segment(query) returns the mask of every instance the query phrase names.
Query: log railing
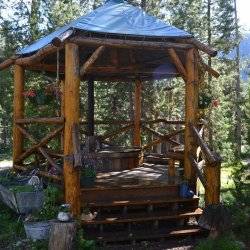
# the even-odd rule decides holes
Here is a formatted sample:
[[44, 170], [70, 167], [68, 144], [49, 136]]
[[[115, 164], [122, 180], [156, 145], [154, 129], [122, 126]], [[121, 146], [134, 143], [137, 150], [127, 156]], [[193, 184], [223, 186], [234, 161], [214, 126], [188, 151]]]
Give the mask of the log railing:
[[[36, 166], [38, 163], [40, 166], [40, 157], [36, 157], [42, 155], [48, 163], [48, 165], [52, 167], [57, 173], [62, 174], [62, 168], [58, 164], [56, 160], [64, 157], [63, 153], [59, 150], [58, 151], [54, 151], [48, 148], [47, 145], [50, 141], [54, 139], [63, 132], [64, 126], [64, 117], [43, 117], [45, 118], [38, 117], [32, 118], [28, 118], [16, 119], [14, 120], [15, 126], [22, 135], [31, 142], [31, 146], [27, 148], [15, 159], [14, 164], [14, 168], [18, 170], [25, 171], [30, 171], [31, 169], [30, 164], [25, 164], [24, 161], [29, 157], [34, 154], [36, 158]], [[33, 124], [45, 124], [53, 125], [57, 126], [53, 129], [46, 135], [42, 138], [38, 140], [28, 131], [28, 125]], [[46, 166], [46, 170], [43, 171], [39, 169], [37, 173], [42, 176], [50, 178], [56, 180], [61, 180], [61, 177], [56, 175], [50, 174]], [[39, 163], [37, 161], [39, 158]], [[34, 165], [34, 161], [32, 164]]]
[[[156, 145], [162, 143], [166, 142], [172, 145], [173, 146], [180, 146], [181, 144], [173, 139], [171, 138], [183, 132], [184, 130], [185, 129], [175, 130], [173, 131], [168, 134], [163, 134], [149, 127], [149, 125], [157, 124], [158, 123], [162, 123], [165, 125], [184, 125], [184, 121], [170, 120], [159, 118], [157, 119], [151, 120], [146, 121], [142, 119], [140, 124], [142, 129], [154, 135], [154, 136], [158, 138], [142, 146], [142, 150], [147, 150]], [[119, 126], [120, 125], [121, 127], [114, 131], [99, 136], [99, 140], [109, 143], [111, 142], [106, 140], [109, 140], [115, 137], [134, 129], [134, 121], [126, 120], [111, 120], [107, 121], [103, 120], [95, 120], [94, 124], [99, 125], [115, 125]], [[82, 120], [80, 123], [82, 125], [87, 125], [87, 121]]]
[[[202, 135], [204, 128], [202, 127], [200, 131], [192, 124], [190, 124], [190, 128], [192, 132], [192, 136], [198, 147], [198, 155], [194, 156], [190, 151], [189, 154], [189, 160], [197, 175], [204, 187], [205, 191], [205, 201], [206, 205], [211, 204], [218, 204], [220, 201], [220, 175], [221, 157], [214, 151], [212, 151], [203, 138]], [[200, 152], [203, 159], [204, 160], [198, 161]]]

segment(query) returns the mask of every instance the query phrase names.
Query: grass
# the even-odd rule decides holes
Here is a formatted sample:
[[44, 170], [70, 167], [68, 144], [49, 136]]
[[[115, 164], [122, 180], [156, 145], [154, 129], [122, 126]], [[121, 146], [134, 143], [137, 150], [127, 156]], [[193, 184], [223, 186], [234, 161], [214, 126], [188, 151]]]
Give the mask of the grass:
[[11, 243], [15, 242], [23, 238], [25, 234], [23, 226], [21, 221], [15, 213], [4, 205], [5, 204], [0, 203], [0, 219], [1, 223], [0, 232], [0, 249], [4, 249], [8, 247]]

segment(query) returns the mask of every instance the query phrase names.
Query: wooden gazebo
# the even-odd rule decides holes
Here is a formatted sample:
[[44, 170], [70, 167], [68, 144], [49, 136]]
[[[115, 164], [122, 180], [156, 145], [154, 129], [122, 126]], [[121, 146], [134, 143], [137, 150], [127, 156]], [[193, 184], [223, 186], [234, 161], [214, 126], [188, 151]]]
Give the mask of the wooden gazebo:
[[[179, 77], [183, 79], [185, 84], [185, 121], [173, 121], [173, 125], [179, 123], [184, 125], [184, 154], [170, 153], [166, 156], [169, 160], [168, 175], [174, 175], [174, 160], [184, 160], [184, 176], [195, 191], [197, 176], [205, 187], [205, 198], [206, 204], [214, 204], [220, 201], [220, 159], [216, 153], [211, 150], [205, 142], [202, 136], [204, 125], [198, 118], [198, 97], [202, 74], [207, 71], [211, 76], [218, 77], [218, 73], [202, 61], [201, 53], [205, 53], [210, 57], [216, 56], [217, 52], [197, 40], [191, 35], [174, 27], [168, 25], [148, 15], [140, 9], [132, 6], [123, 1], [109, 1], [104, 5], [85, 17], [80, 18], [64, 27], [30, 45], [0, 64], [1, 70], [14, 65], [13, 159], [14, 168], [18, 170], [24, 170], [28, 169], [22, 162], [33, 153], [38, 153], [44, 156], [50, 166], [58, 167], [53, 159], [53, 155], [47, 150], [46, 145], [51, 139], [58, 135], [62, 135], [63, 163], [63, 176], [57, 176], [50, 174], [44, 170], [40, 169], [39, 174], [58, 180], [63, 180], [65, 191], [65, 202], [70, 203], [74, 214], [79, 215], [82, 201], [91, 195], [94, 188], [85, 192], [81, 192], [79, 177], [79, 170], [76, 166], [79, 162], [78, 127], [80, 123], [80, 115], [79, 106], [80, 101], [79, 90], [81, 80], [88, 80], [88, 95], [87, 136], [94, 136], [94, 81], [103, 81], [107, 82], [118, 81], [129, 83], [135, 82], [135, 108], [134, 121], [130, 121], [121, 130], [126, 131], [128, 127], [134, 130], [133, 146], [144, 148], [141, 144], [140, 132], [147, 121], [141, 121], [141, 95], [143, 82], [156, 79], [165, 79], [171, 77]], [[61, 109], [61, 117], [41, 118], [24, 117], [24, 100], [25, 74], [27, 70], [35, 71], [60, 72], [62, 94]], [[58, 127], [38, 142], [25, 128], [25, 124], [54, 124]], [[158, 135], [159, 139], [150, 144], [148, 148], [153, 145], [164, 140], [174, 142], [170, 138], [181, 132], [177, 130], [168, 135]], [[24, 138], [29, 139], [33, 145], [29, 148], [24, 148]], [[99, 193], [93, 194], [93, 198], [99, 195], [107, 195], [108, 191], [115, 193], [113, 189], [107, 189], [104, 194]], [[163, 191], [173, 190], [173, 186], [167, 186]], [[152, 187], [147, 187], [152, 189], [151, 195], [158, 191]], [[201, 157], [197, 157], [197, 148], [201, 153]], [[134, 192], [127, 188], [128, 196]], [[58, 52], [61, 54], [58, 62]], [[160, 123], [165, 119], [159, 119]], [[133, 19], [136, 15], [138, 19]]]

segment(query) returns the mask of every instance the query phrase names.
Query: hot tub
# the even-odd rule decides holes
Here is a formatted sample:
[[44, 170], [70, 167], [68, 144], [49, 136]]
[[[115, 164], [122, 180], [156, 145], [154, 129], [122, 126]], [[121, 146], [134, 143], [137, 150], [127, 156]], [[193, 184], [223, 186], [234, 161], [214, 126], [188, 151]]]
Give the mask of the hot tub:
[[102, 171], [99, 172], [105, 172], [120, 171], [132, 169], [141, 165], [143, 161], [143, 157], [142, 150], [139, 148], [135, 148], [115, 147], [111, 147], [104, 150], [101, 150], [97, 153], [98, 157], [102, 162]]

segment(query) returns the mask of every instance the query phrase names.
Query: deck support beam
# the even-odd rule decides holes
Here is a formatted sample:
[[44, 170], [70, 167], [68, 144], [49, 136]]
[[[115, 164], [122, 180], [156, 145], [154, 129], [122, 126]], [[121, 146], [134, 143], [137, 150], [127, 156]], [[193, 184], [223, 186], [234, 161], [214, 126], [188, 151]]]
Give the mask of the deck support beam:
[[141, 147], [141, 109], [142, 87], [142, 83], [140, 79], [136, 80], [135, 85], [134, 104], [134, 134], [133, 145], [136, 147]]
[[23, 119], [24, 117], [24, 98], [23, 94], [24, 88], [24, 77], [25, 71], [23, 67], [15, 64], [14, 69], [14, 91], [13, 112], [13, 121], [14, 119], [13, 126], [13, 160], [14, 164], [15, 164], [17, 160], [23, 152], [23, 147], [24, 137], [20, 130], [18, 129], [16, 125], [16, 121], [19, 119]]
[[[80, 111], [80, 107], [79, 87], [80, 83], [79, 60], [79, 49], [77, 45], [71, 43], [67, 43], [65, 47], [65, 81], [64, 92], [65, 94], [64, 99], [65, 107], [64, 111], [65, 119], [64, 142], [64, 156], [73, 155], [72, 129], [74, 124], [79, 124]], [[71, 211], [75, 216], [80, 215], [80, 185], [79, 170], [73, 166], [73, 162], [71, 162], [64, 158], [64, 174], [65, 196], [65, 201], [71, 205]]]
[[187, 53], [186, 60], [186, 66], [187, 78], [185, 84], [185, 133], [184, 137], [185, 139], [184, 162], [184, 172], [185, 178], [189, 180], [191, 186], [195, 189], [196, 183], [196, 175], [194, 170], [189, 159], [189, 154], [195, 155], [196, 149], [195, 143], [190, 126], [190, 124], [196, 125], [197, 121], [198, 105], [198, 67], [194, 49], [190, 49]]

